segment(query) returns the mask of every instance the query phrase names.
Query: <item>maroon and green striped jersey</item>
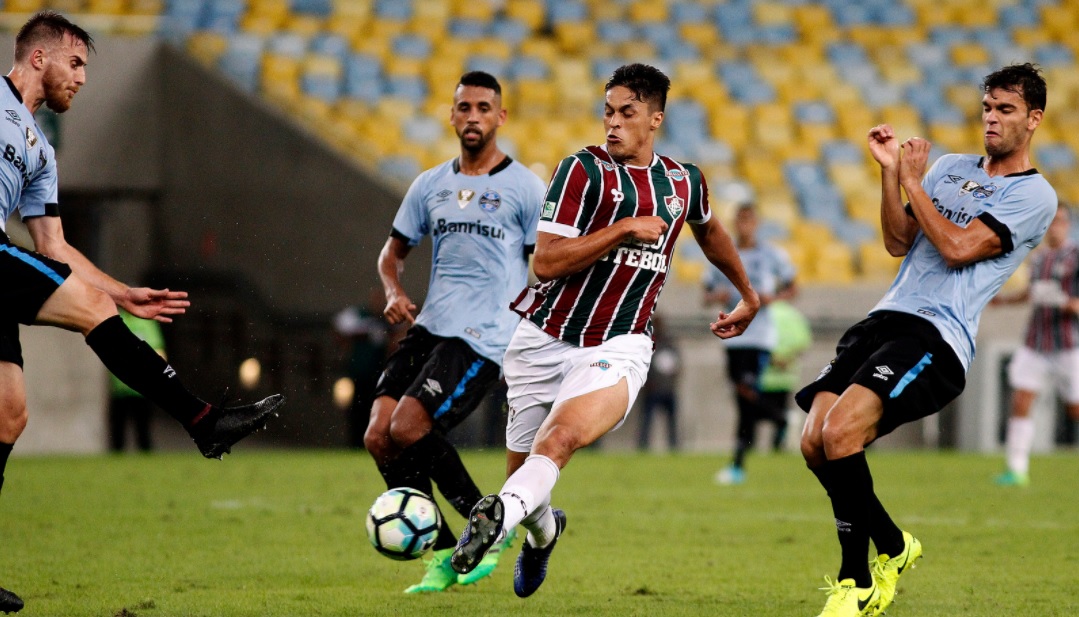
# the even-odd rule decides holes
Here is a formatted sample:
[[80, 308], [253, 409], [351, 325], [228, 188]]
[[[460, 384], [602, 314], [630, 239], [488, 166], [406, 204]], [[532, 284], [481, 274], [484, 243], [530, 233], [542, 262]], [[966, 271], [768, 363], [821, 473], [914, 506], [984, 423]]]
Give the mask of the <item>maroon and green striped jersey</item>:
[[[1079, 317], [1068, 311], [1061, 305], [1065, 299], [1079, 296], [1079, 247], [1069, 242], [1055, 249], [1049, 248], [1031, 255], [1031, 292], [1033, 305], [1024, 345], [1037, 352], [1051, 353], [1079, 348]], [[1049, 296], [1049, 302], [1039, 298]], [[1043, 291], [1037, 294], [1038, 287]]]
[[549, 186], [538, 227], [539, 231], [570, 237], [590, 234], [610, 226], [623, 217], [660, 216], [668, 223], [668, 231], [655, 243], [647, 246], [633, 240], [627, 240], [590, 266], [575, 274], [526, 288], [511, 305], [512, 309], [554, 337], [578, 346], [596, 346], [615, 336], [632, 333], [651, 333], [651, 319], [670, 268], [676, 240], [685, 223], [706, 223], [711, 216], [705, 179], [697, 167], [655, 154], [649, 167], [634, 167], [616, 163], [604, 147], [590, 146], [563, 160], [559, 165]]

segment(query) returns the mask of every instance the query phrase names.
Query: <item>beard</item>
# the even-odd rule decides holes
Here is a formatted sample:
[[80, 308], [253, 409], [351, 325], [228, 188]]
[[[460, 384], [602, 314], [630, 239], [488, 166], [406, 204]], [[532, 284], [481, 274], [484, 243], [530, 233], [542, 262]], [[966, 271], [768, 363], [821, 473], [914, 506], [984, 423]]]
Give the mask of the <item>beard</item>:
[[466, 134], [465, 132], [458, 133], [461, 147], [471, 153], [476, 153], [481, 151], [491, 139], [491, 134], [485, 134], [481, 132], [469, 130], [467, 135], [477, 137], [476, 142], [466, 142]]
[[46, 106], [55, 113], [63, 113], [69, 109], [73, 98], [69, 93], [68, 89], [64, 85], [62, 79], [55, 78], [48, 69], [46, 71], [43, 81]]

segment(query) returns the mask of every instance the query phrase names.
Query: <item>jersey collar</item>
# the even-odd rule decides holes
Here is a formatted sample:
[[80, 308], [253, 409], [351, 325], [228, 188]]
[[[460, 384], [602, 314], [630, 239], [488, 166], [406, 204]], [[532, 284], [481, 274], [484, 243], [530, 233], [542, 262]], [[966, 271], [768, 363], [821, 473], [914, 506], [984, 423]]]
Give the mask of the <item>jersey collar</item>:
[[[492, 176], [509, 167], [513, 160], [508, 154], [504, 159], [490, 170], [487, 175]], [[461, 170], [459, 157], [455, 157], [452, 162], [452, 169], [455, 174], [460, 173]]]
[[[1033, 175], [1038, 175], [1040, 172], [1035, 168], [1031, 168], [1024, 171], [1008, 174], [1002, 177], [1008, 178], [1013, 177], [1019, 177]], [[985, 157], [983, 156], [979, 158], [977, 165], [979, 169], [985, 170], [984, 165], [985, 161]]]
[[4, 75], [3, 77], [13, 94], [20, 103], [24, 103], [22, 95], [8, 76]]
[[653, 157], [651, 161], [648, 165], [644, 166], [627, 165], [627, 164], [615, 162], [608, 150], [606, 144], [602, 144], [600, 147], [610, 158], [612, 163], [631, 169], [649, 169], [655, 166], [659, 161], [659, 155], [653, 150]]

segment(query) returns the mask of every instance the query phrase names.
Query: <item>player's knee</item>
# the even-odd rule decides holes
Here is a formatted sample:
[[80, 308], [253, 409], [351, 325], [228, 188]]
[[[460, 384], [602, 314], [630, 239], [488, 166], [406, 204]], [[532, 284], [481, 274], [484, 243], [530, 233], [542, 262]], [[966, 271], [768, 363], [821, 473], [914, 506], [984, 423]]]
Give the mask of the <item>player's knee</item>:
[[27, 407], [24, 402], [20, 404], [6, 405], [7, 409], [0, 416], [0, 443], [14, 443], [21, 434], [27, 425], [28, 417]]
[[583, 445], [576, 431], [569, 427], [556, 424], [547, 428], [537, 439], [537, 452], [545, 455], [554, 460], [567, 460], [578, 449]]
[[390, 449], [389, 444], [390, 439], [388, 433], [373, 425], [369, 425], [364, 434], [364, 443], [365, 447], [371, 455], [377, 459], [381, 459], [388, 455]]
[[824, 460], [824, 450], [823, 443], [819, 436], [803, 433], [800, 442], [800, 447], [802, 455], [806, 462], [812, 465], [813, 463]]
[[395, 446], [402, 448], [408, 447], [420, 440], [430, 431], [430, 426], [422, 423], [414, 422], [404, 418], [398, 418], [396, 414], [390, 425], [389, 436]]

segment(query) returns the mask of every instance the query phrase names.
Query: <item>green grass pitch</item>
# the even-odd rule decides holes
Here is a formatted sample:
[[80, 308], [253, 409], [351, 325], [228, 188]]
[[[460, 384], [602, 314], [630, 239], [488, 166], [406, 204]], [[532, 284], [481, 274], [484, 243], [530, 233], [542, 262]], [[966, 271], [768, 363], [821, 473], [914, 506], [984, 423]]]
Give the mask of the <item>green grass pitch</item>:
[[[750, 458], [749, 483], [739, 487], [717, 487], [710, 478], [727, 459], [714, 455], [651, 455], [580, 453], [564, 472], [555, 492], [555, 504], [568, 511], [569, 527], [553, 556], [549, 578], [533, 598], [520, 601], [512, 592], [513, 551], [491, 578], [478, 585], [420, 597], [400, 593], [422, 576], [422, 562], [394, 562], [378, 555], [367, 543], [363, 522], [366, 509], [384, 487], [366, 453], [243, 450], [221, 462], [201, 460], [194, 452], [145, 456], [14, 458], [9, 464], [0, 510], [0, 585], [16, 591], [27, 601], [26, 616], [212, 616], [523, 615], [552, 616], [814, 616], [824, 604], [823, 575], [836, 575], [839, 552], [827, 498], [796, 454]], [[1001, 459], [956, 453], [870, 451], [878, 493], [899, 524], [923, 540], [926, 557], [904, 577], [889, 617], [946, 616], [1073, 616], [1079, 608], [1079, 459], [1073, 452], [1034, 459], [1029, 489], [1001, 489], [990, 483]], [[472, 451], [463, 456], [483, 490], [494, 490], [501, 484], [504, 460], [500, 451]], [[451, 512], [451, 525], [459, 528], [463, 520]]]

